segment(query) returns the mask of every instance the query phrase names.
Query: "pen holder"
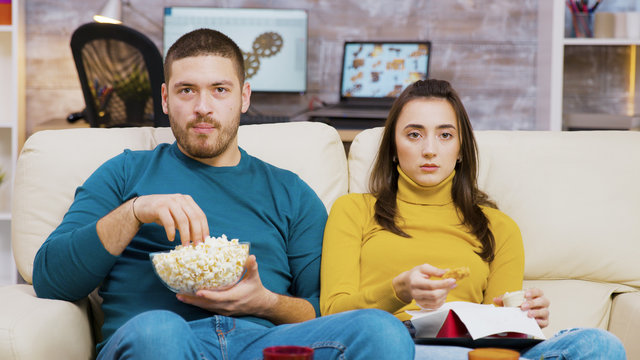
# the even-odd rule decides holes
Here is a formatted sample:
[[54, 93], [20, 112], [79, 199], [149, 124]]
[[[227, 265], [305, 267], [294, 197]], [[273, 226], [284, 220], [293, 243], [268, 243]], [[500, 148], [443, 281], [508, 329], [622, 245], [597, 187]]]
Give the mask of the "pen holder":
[[593, 14], [589, 12], [579, 12], [577, 13], [572, 13], [571, 16], [572, 22], [571, 33], [571, 37], [578, 38], [593, 38]]
[[616, 22], [616, 14], [611, 12], [594, 12], [593, 28], [594, 38], [614, 38]]

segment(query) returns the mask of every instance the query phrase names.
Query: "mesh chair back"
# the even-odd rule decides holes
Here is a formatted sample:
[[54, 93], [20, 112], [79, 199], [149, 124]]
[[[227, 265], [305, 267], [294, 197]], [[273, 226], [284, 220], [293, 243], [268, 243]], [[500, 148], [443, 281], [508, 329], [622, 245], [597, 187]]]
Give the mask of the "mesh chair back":
[[161, 97], [161, 85], [164, 81], [162, 57], [154, 43], [142, 33], [122, 25], [94, 23], [81, 25], [73, 34], [71, 40], [71, 48], [78, 73], [85, 101], [85, 116], [92, 127], [169, 126], [168, 117], [162, 112]]

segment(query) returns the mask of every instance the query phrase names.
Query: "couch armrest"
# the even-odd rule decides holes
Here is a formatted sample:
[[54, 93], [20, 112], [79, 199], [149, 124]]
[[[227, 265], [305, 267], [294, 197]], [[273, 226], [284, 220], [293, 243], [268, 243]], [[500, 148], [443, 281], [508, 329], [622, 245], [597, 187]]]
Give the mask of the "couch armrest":
[[64, 301], [37, 298], [31, 285], [12, 285], [0, 288], [0, 353], [4, 359], [90, 359], [94, 357], [95, 347], [93, 341], [92, 332], [88, 310], [88, 300], [83, 300], [76, 303]]
[[627, 355], [627, 359], [640, 359], [640, 344], [637, 339], [640, 335], [640, 292], [630, 292], [616, 295], [613, 300], [608, 330], [618, 337], [623, 342]]

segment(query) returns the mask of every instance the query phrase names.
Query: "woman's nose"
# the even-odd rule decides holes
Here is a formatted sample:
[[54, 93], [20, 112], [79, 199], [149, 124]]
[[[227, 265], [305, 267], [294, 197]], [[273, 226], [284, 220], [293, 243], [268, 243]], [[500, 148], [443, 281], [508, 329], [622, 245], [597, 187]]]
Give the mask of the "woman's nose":
[[422, 147], [422, 155], [425, 157], [430, 158], [436, 155], [436, 146], [435, 142], [429, 139], [425, 139], [423, 142]]

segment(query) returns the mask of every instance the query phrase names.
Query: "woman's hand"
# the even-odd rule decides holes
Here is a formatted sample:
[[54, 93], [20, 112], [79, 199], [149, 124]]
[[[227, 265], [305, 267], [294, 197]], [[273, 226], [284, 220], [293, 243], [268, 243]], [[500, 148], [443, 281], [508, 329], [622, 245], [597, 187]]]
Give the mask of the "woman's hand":
[[525, 291], [525, 300], [521, 306], [522, 311], [528, 311], [528, 316], [535, 319], [540, 327], [541, 328], [548, 326], [549, 322], [549, 307], [550, 303], [549, 299], [545, 297], [542, 290], [537, 288], [533, 288]]
[[[545, 297], [542, 290], [537, 288], [533, 288], [525, 290], [525, 300], [520, 307], [523, 311], [527, 311], [528, 317], [535, 319], [540, 327], [541, 329], [549, 325], [549, 307], [550, 303], [549, 299]], [[493, 299], [496, 305], [503, 306], [502, 296]]]
[[440, 307], [444, 304], [448, 294], [451, 289], [455, 288], [456, 284], [455, 279], [432, 279], [432, 277], [440, 277], [444, 275], [446, 270], [437, 268], [427, 264], [422, 264], [402, 273], [393, 279], [392, 285], [399, 299], [406, 303], [410, 303], [413, 299], [421, 308], [436, 309]]

